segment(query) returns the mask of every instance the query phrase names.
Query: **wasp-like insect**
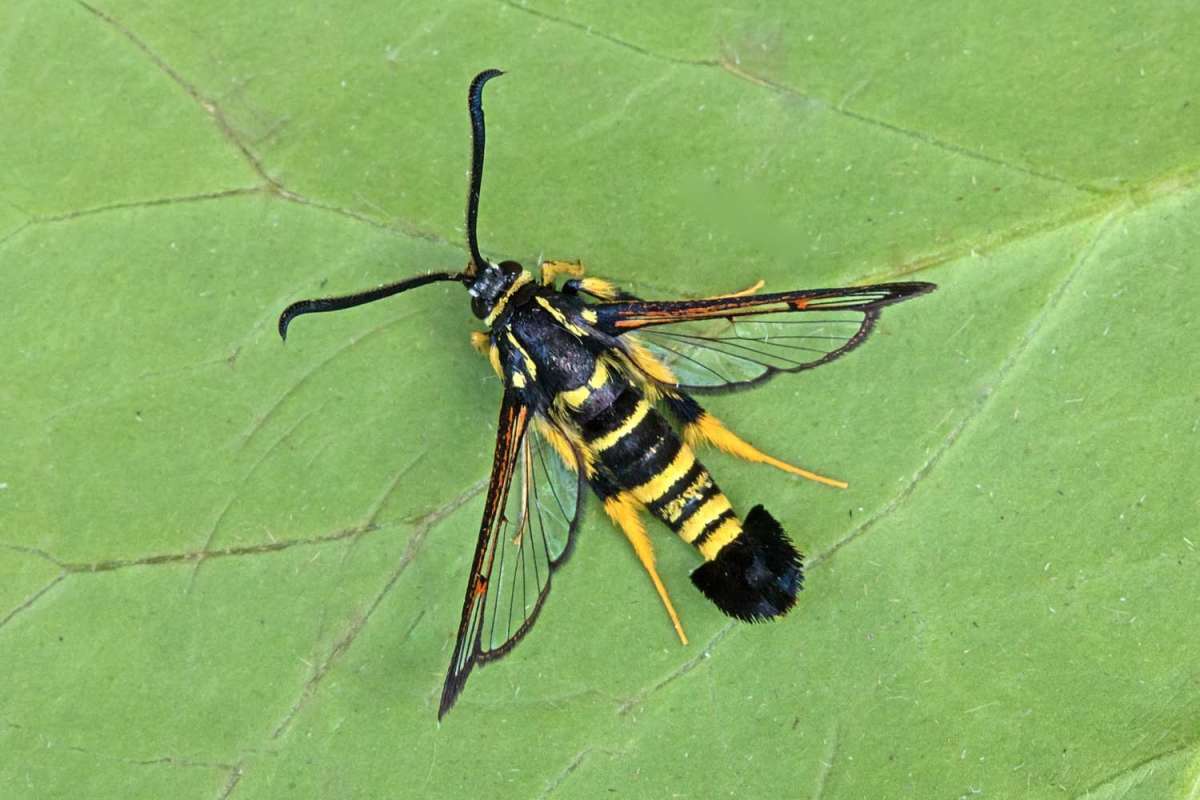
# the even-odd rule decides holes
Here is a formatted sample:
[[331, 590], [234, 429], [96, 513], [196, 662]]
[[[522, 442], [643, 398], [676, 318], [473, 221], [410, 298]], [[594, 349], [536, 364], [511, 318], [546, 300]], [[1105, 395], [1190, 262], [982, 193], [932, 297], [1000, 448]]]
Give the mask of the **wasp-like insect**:
[[[696, 586], [726, 614], [748, 622], [774, 618], [790, 610], [803, 583], [802, 558], [775, 519], [760, 504], [740, 518], [692, 449], [705, 442], [737, 456], [843, 489], [846, 484], [775, 459], [735, 435], [690, 395], [748, 389], [780, 373], [801, 371], [829, 363], [862, 344], [884, 307], [934, 290], [933, 283], [913, 282], [756, 294], [761, 282], [741, 292], [695, 300], [644, 301], [584, 272], [578, 262], [544, 261], [537, 278], [515, 261], [490, 262], [479, 253], [476, 231], [485, 144], [482, 92], [485, 83], [503, 72], [493, 69], [477, 74], [467, 90], [473, 152], [465, 220], [470, 259], [463, 271], [426, 274], [357, 294], [293, 303], [280, 315], [279, 332], [285, 339], [289, 323], [300, 314], [348, 309], [436, 281], [459, 281], [468, 289], [473, 313], [489, 330], [471, 334], [472, 344], [487, 356], [504, 386], [493, 465], [456, 642], [440, 701], [439, 719], [454, 705], [473, 667], [504, 656], [532, 627], [549, 591], [551, 576], [570, 554], [588, 486], [627, 537], [652, 582], [681, 641], [688, 641], [655, 566], [653, 552], [639, 514], [647, 510], [699, 551], [704, 560], [690, 575]], [[666, 421], [663, 411], [677, 422], [679, 433]]]

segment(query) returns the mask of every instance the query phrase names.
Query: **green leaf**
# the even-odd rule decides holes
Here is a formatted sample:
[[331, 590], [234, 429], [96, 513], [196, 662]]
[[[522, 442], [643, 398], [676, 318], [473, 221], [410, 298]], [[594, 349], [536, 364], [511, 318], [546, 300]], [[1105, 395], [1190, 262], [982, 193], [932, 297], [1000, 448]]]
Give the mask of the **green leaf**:
[[[0, 11], [4, 112], [0, 127], [0, 338], [0, 784], [28, 797], [688, 796], [1196, 798], [1200, 785], [1200, 637], [1196, 637], [1200, 398], [1196, 383], [1200, 170], [1200, 38], [1184, 3], [1121, 6], [793, 4], [329, 3], [313, 6], [9, 0]], [[833, 366], [711, 402], [714, 411], [763, 449], [851, 482], [842, 493], [713, 453], [705, 459], [739, 509], [764, 502], [810, 557], [801, 606], [779, 624], [731, 624], [685, 579], [697, 556], [654, 525], [660, 567], [693, 642], [680, 648], [628, 546], [595, 505], [534, 633], [509, 657], [477, 672], [444, 725], [434, 723], [491, 459], [499, 386], [466, 341], [475, 324], [459, 287], [444, 284], [348, 313], [298, 320], [285, 348], [273, 326], [287, 302], [465, 264], [461, 222], [469, 141], [463, 94], [472, 74], [493, 65], [510, 71], [488, 87], [489, 159], [482, 204], [482, 249], [495, 257], [574, 259], [648, 297], [699, 296], [765, 279], [769, 290], [917, 277], [939, 283], [937, 293], [889, 310], [869, 345]]]

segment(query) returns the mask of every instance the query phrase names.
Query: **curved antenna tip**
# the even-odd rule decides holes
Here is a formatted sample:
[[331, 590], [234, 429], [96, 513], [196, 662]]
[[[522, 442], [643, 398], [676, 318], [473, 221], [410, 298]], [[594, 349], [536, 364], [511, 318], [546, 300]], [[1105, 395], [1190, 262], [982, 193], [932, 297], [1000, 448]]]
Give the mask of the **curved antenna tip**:
[[314, 305], [314, 301], [299, 301], [288, 305], [280, 315], [277, 326], [277, 330], [283, 342], [286, 343], [287, 339], [287, 334], [289, 326], [294, 317], [307, 312]]
[[481, 84], [495, 77], [506, 74], [506, 71], [498, 68], [489, 68], [478, 73], [472, 81], [472, 83]]
[[483, 86], [489, 81], [494, 78], [505, 74], [505, 71], [497, 68], [491, 68], [479, 72], [472, 80], [468, 91], [469, 105], [473, 111], [481, 102]]

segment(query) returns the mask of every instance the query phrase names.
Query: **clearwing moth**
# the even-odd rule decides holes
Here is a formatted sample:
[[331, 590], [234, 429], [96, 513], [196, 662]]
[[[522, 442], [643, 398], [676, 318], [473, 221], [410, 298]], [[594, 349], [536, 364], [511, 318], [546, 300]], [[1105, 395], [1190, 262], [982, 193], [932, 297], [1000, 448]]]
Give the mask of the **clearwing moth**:
[[577, 262], [544, 261], [535, 275], [514, 261], [489, 262], [479, 251], [476, 230], [485, 148], [482, 88], [502, 71], [490, 68], [474, 77], [467, 94], [473, 146], [465, 222], [469, 259], [463, 271], [425, 274], [356, 294], [297, 302], [284, 309], [277, 327], [282, 338], [298, 315], [348, 309], [434, 282], [454, 281], [467, 287], [473, 313], [488, 329], [471, 335], [472, 344], [487, 357], [504, 387], [493, 464], [453, 653], [441, 696], [439, 719], [455, 704], [473, 668], [507, 654], [531, 629], [547, 597], [553, 572], [569, 557], [589, 487], [627, 537], [654, 586], [681, 641], [688, 641], [657, 570], [640, 513], [647, 510], [699, 551], [703, 561], [690, 575], [697, 588], [726, 614], [745, 621], [771, 620], [790, 610], [803, 583], [802, 559], [777, 520], [759, 504], [741, 517], [694, 452], [702, 444], [835, 487], [847, 485], [769, 456], [733, 433], [692, 396], [750, 389], [781, 373], [799, 372], [832, 362], [866, 341], [884, 307], [930, 292], [936, 285], [919, 281], [758, 294], [761, 283], [739, 292], [700, 299], [659, 301], [636, 298], [603, 279], [587, 276]]

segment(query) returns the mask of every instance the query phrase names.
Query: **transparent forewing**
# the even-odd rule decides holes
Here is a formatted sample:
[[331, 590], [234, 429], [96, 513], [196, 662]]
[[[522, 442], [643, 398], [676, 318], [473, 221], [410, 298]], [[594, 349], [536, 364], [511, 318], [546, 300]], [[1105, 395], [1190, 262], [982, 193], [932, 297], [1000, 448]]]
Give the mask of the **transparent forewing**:
[[568, 554], [581, 509], [581, 482], [577, 473], [568, 469], [546, 439], [534, 427], [524, 438], [504, 511], [493, 545], [492, 568], [485, 604], [480, 641], [481, 660], [498, 657], [520, 638], [532, 624], [548, 592], [551, 573]]
[[452, 706], [475, 664], [503, 656], [531, 628], [549, 590], [550, 573], [566, 559], [581, 515], [583, 479], [564, 465], [563, 460], [543, 436], [529, 430], [529, 411], [511, 390], [506, 392], [501, 412], [493, 468], [457, 638], [441, 700], [439, 718]]
[[614, 333], [644, 345], [675, 377], [680, 388], [700, 393], [743, 388], [759, 383], [780, 372], [795, 372], [826, 364], [864, 342], [884, 306], [932, 289], [931, 284], [909, 283], [838, 289], [827, 289], [693, 301], [620, 303], [602, 306], [601, 318]]
[[636, 336], [678, 379], [681, 388], [700, 390], [756, 383], [775, 372], [797, 371], [824, 363], [852, 346], [869, 332], [871, 318], [860, 313], [841, 311], [800, 315], [789, 312], [680, 323], [643, 329]]

